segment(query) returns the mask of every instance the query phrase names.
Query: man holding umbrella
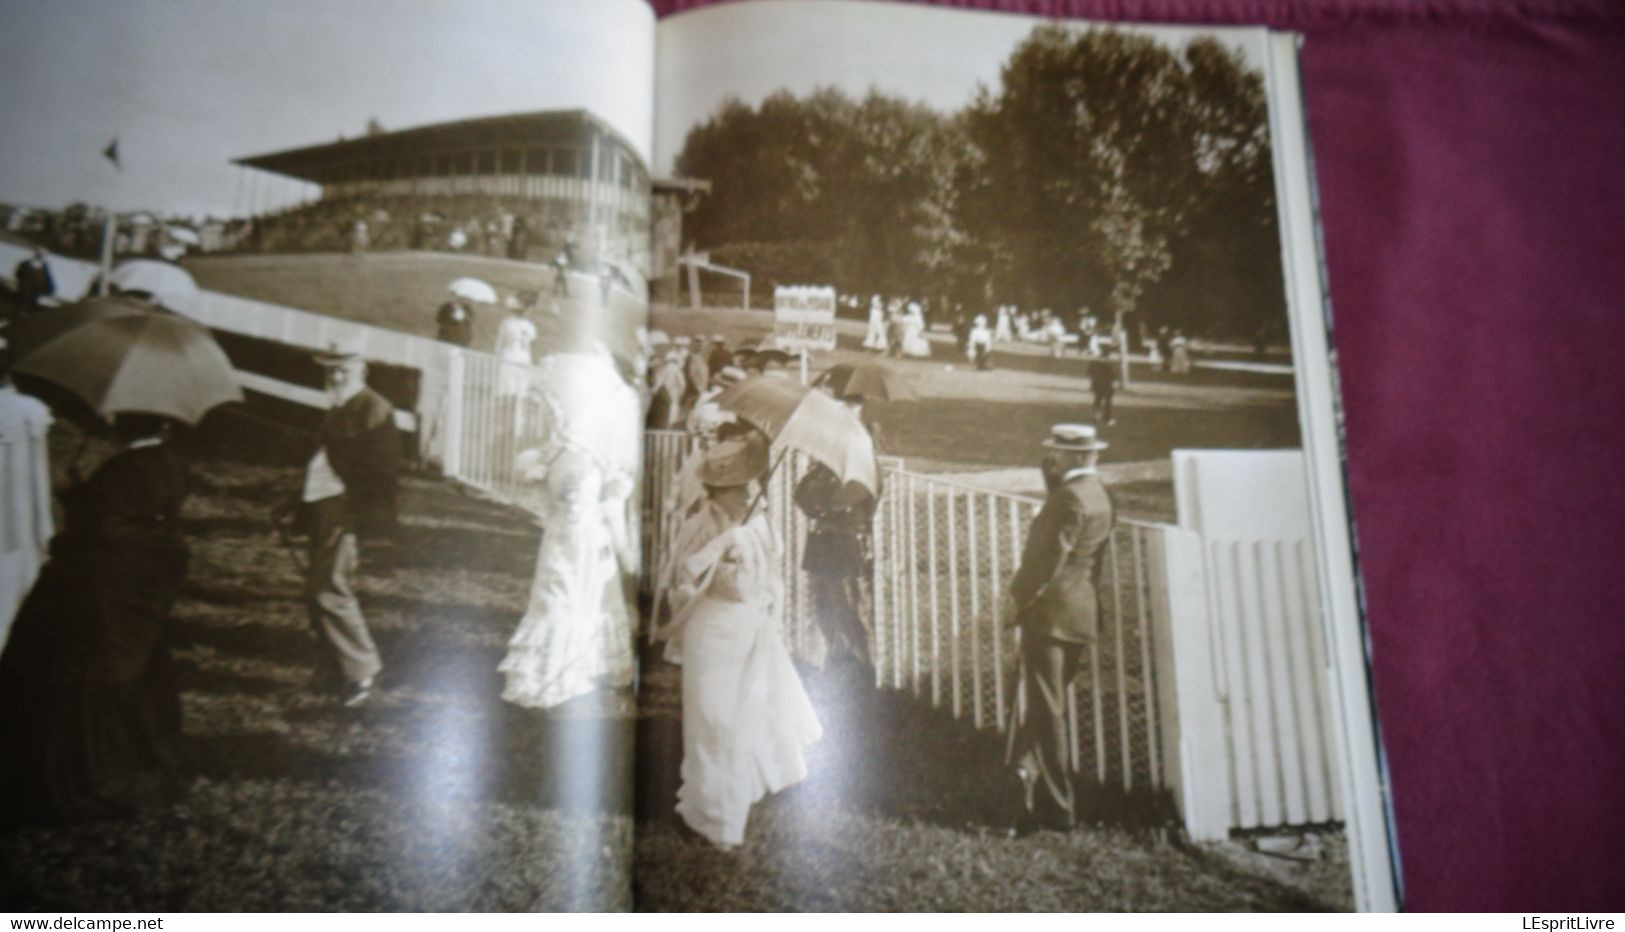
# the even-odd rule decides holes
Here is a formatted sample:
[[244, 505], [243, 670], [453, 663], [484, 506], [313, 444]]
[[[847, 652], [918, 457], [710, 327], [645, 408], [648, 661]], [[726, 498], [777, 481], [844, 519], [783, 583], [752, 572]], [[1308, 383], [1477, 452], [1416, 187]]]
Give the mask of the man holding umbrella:
[[382, 663], [352, 584], [360, 566], [358, 540], [384, 543], [393, 539], [396, 521], [396, 488], [401, 469], [401, 441], [393, 422], [393, 405], [365, 384], [366, 364], [358, 353], [337, 349], [316, 355], [316, 360], [326, 371], [327, 390], [332, 404], [319, 433], [320, 444], [307, 467], [300, 495], [305, 526], [310, 534], [305, 594], [312, 625], [329, 644], [344, 684], [340, 700], [345, 707], [359, 707], [369, 699]]
[[[1102, 562], [1114, 523], [1113, 504], [1096, 471], [1100, 451], [1107, 447], [1090, 424], [1056, 424], [1042, 445], [1050, 450], [1044, 471], [1054, 479], [1042, 508], [1030, 527], [1019, 569], [1010, 587], [1016, 609], [1014, 623], [1020, 628], [1021, 674], [1018, 688], [1024, 691], [1026, 703], [1014, 703], [1006, 762], [1015, 766], [1023, 798], [1019, 828], [1030, 829], [1039, 821], [1064, 830], [1076, 824], [1077, 810], [1066, 722], [1066, 688], [1079, 669], [1079, 657], [1096, 635]], [[1040, 785], [1044, 795], [1034, 797]]]

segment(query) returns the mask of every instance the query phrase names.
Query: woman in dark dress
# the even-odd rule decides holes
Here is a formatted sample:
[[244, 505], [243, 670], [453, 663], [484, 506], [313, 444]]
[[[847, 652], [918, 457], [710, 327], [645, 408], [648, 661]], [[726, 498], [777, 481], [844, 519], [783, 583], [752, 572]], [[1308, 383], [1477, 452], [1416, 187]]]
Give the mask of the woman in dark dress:
[[171, 609], [183, 583], [188, 555], [179, 524], [186, 483], [185, 469], [169, 443], [171, 421], [145, 415], [119, 415], [114, 428], [121, 449], [88, 478], [61, 491], [65, 528], [52, 541], [49, 560], [21, 609], [0, 663], [0, 816], [0, 824], [61, 821], [115, 815], [168, 797], [177, 780], [176, 742], [180, 733], [180, 703], [167, 642]]

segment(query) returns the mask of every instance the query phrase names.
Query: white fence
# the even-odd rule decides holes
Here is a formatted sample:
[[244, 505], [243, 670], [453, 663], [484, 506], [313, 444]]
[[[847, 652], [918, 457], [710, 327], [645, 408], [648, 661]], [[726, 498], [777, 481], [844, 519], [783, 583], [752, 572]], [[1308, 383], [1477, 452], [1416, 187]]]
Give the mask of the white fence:
[[[1319, 597], [1310, 538], [1281, 527], [1225, 536], [1177, 526], [1120, 519], [1106, 547], [1098, 628], [1066, 697], [1071, 759], [1078, 776], [1104, 799], [1128, 804], [1130, 813], [1158, 818], [1172, 804], [1192, 839], [1224, 838], [1232, 830], [1320, 823], [1341, 819]], [[881, 468], [882, 492], [874, 524], [868, 612], [876, 687], [908, 692], [976, 728], [1006, 730], [1018, 692], [1019, 631], [1010, 626], [1008, 588], [1039, 500], [909, 471], [892, 459]], [[817, 662], [823, 651], [800, 562], [808, 525], [791, 498], [806, 461], [793, 453], [777, 469], [767, 491], [767, 514], [779, 541], [787, 590], [786, 639], [797, 656]], [[672, 478], [693, 447], [681, 432], [657, 431], [645, 435], [643, 506], [645, 551], [658, 552], [669, 542], [675, 519], [665, 511]], [[1235, 507], [1280, 508], [1282, 482], [1272, 477], [1265, 506], [1254, 495], [1232, 500]]]

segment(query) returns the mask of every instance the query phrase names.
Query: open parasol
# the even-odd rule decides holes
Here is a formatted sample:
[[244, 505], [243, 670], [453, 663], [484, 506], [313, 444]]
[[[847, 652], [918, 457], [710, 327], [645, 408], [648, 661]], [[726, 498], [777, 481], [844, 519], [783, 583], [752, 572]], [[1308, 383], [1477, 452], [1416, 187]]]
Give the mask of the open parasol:
[[168, 262], [149, 259], [133, 259], [121, 263], [108, 275], [108, 283], [115, 292], [147, 297], [169, 309], [184, 312], [193, 309], [199, 290], [191, 274], [181, 267]]
[[470, 277], [460, 277], [449, 284], [448, 291], [453, 295], [477, 303], [494, 304], [498, 302], [498, 295], [494, 287], [481, 279]]
[[912, 387], [902, 375], [883, 365], [871, 361], [856, 364], [844, 363], [832, 367], [820, 376], [815, 384], [828, 386], [837, 398], [862, 398], [866, 400], [880, 400], [893, 401], [908, 400], [915, 397]]
[[98, 414], [143, 413], [167, 416], [189, 424], [197, 424], [209, 410], [223, 403], [244, 399], [236, 375], [226, 355], [204, 328], [182, 317], [154, 312], [91, 319], [30, 349], [15, 366], [16, 372], [55, 384], [88, 403]]
[[163, 312], [150, 304], [130, 296], [114, 296], [89, 298], [56, 308], [47, 313], [33, 315], [16, 321], [6, 329], [6, 338], [18, 358], [71, 330], [95, 320], [148, 315]]
[[828, 467], [841, 482], [857, 482], [873, 492], [879, 493], [874, 446], [870, 434], [855, 414], [823, 393], [789, 379], [754, 376], [724, 390], [714, 401], [718, 406], [763, 431], [773, 443], [802, 452]]

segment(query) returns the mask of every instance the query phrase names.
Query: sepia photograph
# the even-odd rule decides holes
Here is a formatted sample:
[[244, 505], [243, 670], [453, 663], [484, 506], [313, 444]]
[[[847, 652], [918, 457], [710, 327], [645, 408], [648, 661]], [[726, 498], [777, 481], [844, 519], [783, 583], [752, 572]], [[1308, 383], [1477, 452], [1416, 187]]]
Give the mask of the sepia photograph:
[[854, 0], [766, 0], [656, 18], [643, 0], [218, 5], [199, 0], [73, 1], [8, 9], [0, 175], [0, 909], [23, 912], [1327, 911], [1380, 907], [1392, 896], [1353, 586], [1293, 36], [1260, 29], [1115, 26]]
[[1282, 255], [1262, 32], [1111, 28], [886, 4], [781, 2], [702, 9], [661, 26], [654, 164], [695, 192], [682, 219], [679, 272], [654, 288], [645, 475], [654, 611], [641, 679], [635, 884], [640, 909], [1313, 910], [1354, 908], [1348, 851]]
[[653, 16], [642, 2], [427, 4], [293, 2], [257, 7], [176, 0], [8, 7], [0, 156], [0, 274], [7, 275], [0, 366], [4, 594], [0, 601], [0, 910], [272, 911], [629, 909], [631, 805], [639, 391], [637, 331], [646, 317]]

